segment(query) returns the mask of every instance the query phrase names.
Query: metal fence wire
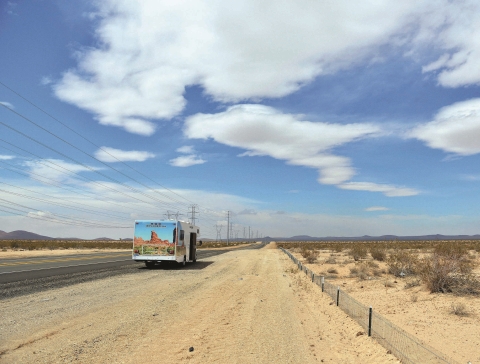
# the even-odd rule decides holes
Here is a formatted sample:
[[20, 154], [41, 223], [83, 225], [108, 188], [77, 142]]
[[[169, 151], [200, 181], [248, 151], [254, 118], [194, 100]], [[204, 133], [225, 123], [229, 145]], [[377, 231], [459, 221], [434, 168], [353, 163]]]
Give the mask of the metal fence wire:
[[324, 277], [315, 274], [305, 266], [287, 250], [280, 248], [283, 252], [287, 254], [297, 266], [303, 272], [316, 284], [322, 288], [323, 292], [327, 293], [341, 309], [356, 321], [374, 338], [382, 345], [405, 364], [458, 364], [457, 362], [429, 346], [405, 331], [358, 301], [342, 290], [337, 286], [325, 281]]

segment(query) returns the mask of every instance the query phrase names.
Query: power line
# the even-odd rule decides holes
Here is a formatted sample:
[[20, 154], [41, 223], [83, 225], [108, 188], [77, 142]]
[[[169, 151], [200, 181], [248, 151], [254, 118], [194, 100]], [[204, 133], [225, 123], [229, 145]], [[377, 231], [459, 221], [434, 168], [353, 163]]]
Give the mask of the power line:
[[[35, 104], [7, 85], [0, 81], [0, 85], [1, 85], [12, 92], [19, 97], [40, 111], [78, 136], [92, 145], [106, 153], [113, 158], [137, 173], [148, 179], [163, 188], [177, 196], [193, 204], [193, 202], [157, 182], [152, 179], [123, 161], [119, 159], [100, 146], [99, 146], [75, 130], [52, 115]], [[4, 105], [3, 106], [10, 110], [12, 110]], [[37, 126], [41, 128], [38, 124]], [[111, 165], [110, 167], [114, 169]]]

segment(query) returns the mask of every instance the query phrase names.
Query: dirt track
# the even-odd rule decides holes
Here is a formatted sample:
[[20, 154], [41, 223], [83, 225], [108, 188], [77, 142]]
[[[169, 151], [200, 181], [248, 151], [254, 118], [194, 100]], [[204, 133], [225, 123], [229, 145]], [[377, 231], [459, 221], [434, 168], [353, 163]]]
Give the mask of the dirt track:
[[155, 363], [175, 363], [187, 361], [193, 363], [315, 363], [320, 362], [341, 363], [399, 363], [387, 350], [365, 335], [356, 335], [363, 330], [332, 303], [330, 299], [302, 275], [284, 254], [277, 250], [264, 248], [259, 250], [240, 250], [216, 256], [189, 268], [146, 271], [142, 274], [119, 276], [10, 299], [3, 300], [0, 315], [0, 363], [59, 363], [76, 361], [84, 363]]

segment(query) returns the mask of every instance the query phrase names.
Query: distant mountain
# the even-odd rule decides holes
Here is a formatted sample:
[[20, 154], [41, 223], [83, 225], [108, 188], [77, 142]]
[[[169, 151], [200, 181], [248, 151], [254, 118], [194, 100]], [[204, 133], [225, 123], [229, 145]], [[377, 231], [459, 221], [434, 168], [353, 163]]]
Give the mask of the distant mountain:
[[[63, 238], [59, 237], [53, 238], [54, 237], [45, 236], [33, 233], [27, 231], [19, 230], [13, 231], [9, 233], [0, 230], [0, 240], [91, 240], [89, 239], [81, 239], [73, 237]], [[104, 237], [100, 237], [102, 238], [92, 239], [93, 240], [114, 241], [115, 239]], [[121, 240], [132, 240], [131, 238]]]
[[268, 238], [268, 240], [299, 241], [367, 241], [381, 241], [404, 240], [480, 240], [480, 234], [470, 235], [446, 235], [436, 234], [434, 235], [408, 236], [385, 235], [379, 236], [372, 236], [366, 235], [359, 237], [313, 237], [306, 235], [295, 236], [288, 238]]
[[9, 233], [2, 231], [0, 231], [0, 240], [53, 240], [53, 238], [51, 237], [41, 235], [21, 230], [17, 230]]

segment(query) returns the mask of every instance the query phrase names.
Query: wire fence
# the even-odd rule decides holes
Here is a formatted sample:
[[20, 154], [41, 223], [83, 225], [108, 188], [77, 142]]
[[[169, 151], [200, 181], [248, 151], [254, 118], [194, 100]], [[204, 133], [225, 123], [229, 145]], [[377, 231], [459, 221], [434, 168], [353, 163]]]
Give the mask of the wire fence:
[[372, 307], [368, 307], [356, 300], [337, 286], [325, 281], [323, 276], [316, 275], [288, 251], [280, 247], [283, 252], [287, 254], [298, 267], [303, 272], [326, 293], [333, 299], [337, 306], [345, 312], [363, 327], [367, 331], [368, 335], [376, 339], [382, 346], [391, 351], [402, 363], [415, 364], [419, 363], [424, 364], [457, 364], [457, 362], [429, 346], [383, 317], [379, 314], [373, 311]]

